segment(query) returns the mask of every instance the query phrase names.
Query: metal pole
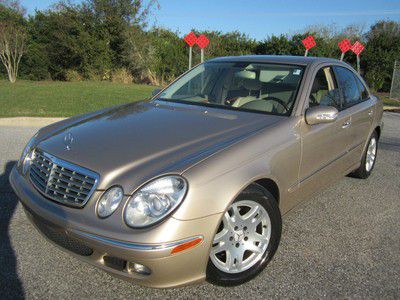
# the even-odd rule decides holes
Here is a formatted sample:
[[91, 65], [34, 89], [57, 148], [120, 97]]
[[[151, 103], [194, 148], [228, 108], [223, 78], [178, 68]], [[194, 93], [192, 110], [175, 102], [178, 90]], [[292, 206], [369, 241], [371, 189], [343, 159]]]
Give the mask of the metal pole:
[[304, 57], [305, 56], [309, 55], [308, 54], [308, 49], [306, 49]]
[[360, 57], [361, 56], [357, 55], [357, 71], [359, 75], [360, 73]]
[[[201, 77], [201, 93], [203, 93], [204, 89], [204, 72], [202, 72]], [[201, 63], [205, 62], [204, 61], [204, 48], [201, 48]]]
[[343, 61], [345, 53], [343, 52], [342, 52], [340, 60]]
[[189, 47], [189, 71], [192, 67], [192, 47]]
[[395, 60], [394, 65], [392, 76], [391, 87], [390, 91], [389, 98], [392, 99], [393, 88], [394, 84], [395, 70], [396, 72], [397, 60], [396, 62]]

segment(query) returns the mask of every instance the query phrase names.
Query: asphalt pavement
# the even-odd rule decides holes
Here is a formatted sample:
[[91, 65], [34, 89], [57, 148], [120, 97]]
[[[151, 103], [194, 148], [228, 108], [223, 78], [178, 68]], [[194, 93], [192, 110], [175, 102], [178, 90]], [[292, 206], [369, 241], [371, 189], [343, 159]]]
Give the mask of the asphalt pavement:
[[230, 288], [216, 287], [207, 283], [175, 289], [160, 290], [142, 287], [111, 276], [106, 273], [78, 260], [44, 240], [29, 222], [8, 183], [8, 176], [24, 145], [38, 128], [15, 126], [0, 127], [0, 298], [57, 299], [108, 299], [123, 298], [130, 299], [171, 298], [175, 299], [200, 298], [226, 299], [231, 298], [297, 298], [306, 299], [313, 298], [400, 299], [400, 114], [384, 113], [385, 126], [379, 147], [377, 164], [371, 177], [364, 181], [346, 177], [294, 209], [284, 217], [282, 240], [277, 253], [267, 269], [253, 280], [241, 286]]

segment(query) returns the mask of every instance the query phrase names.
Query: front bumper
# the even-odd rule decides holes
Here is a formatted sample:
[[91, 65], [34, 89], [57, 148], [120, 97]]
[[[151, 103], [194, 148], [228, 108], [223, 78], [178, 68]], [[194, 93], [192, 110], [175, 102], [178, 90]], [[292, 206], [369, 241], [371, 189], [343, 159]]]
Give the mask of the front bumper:
[[[153, 228], [132, 231], [131, 235], [120, 234], [114, 230], [107, 231], [102, 219], [85, 221], [84, 216], [96, 206], [91, 201], [82, 209], [71, 208], [60, 205], [44, 198], [15, 167], [10, 174], [10, 182], [25, 209], [27, 216], [35, 226], [46, 238], [78, 258], [122, 278], [134, 281], [142, 285], [160, 288], [180, 286], [204, 280], [208, 261], [210, 247], [214, 233], [220, 220], [221, 214], [213, 215], [203, 218], [186, 221], [178, 220], [171, 217]], [[172, 255], [171, 250], [178, 245], [199, 237], [203, 238], [202, 242], [192, 248]], [[152, 272], [148, 275], [143, 275], [132, 271], [128, 266], [133, 263], [144, 265]], [[128, 228], [121, 228], [121, 232], [125, 232]], [[96, 193], [92, 196], [92, 200], [97, 198]], [[98, 229], [94, 223], [98, 222]], [[122, 218], [121, 211], [119, 217]]]

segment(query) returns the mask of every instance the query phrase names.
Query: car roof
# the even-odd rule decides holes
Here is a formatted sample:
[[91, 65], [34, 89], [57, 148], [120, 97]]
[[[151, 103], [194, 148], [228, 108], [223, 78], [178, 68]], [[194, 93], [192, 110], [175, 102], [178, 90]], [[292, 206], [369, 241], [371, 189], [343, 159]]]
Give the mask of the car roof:
[[322, 57], [300, 56], [263, 55], [262, 55], [247, 55], [243, 56], [236, 56], [218, 57], [207, 61], [210, 62], [249, 62], [272, 63], [293, 64], [302, 65], [309, 65], [314, 64], [325, 63], [344, 64], [340, 60], [329, 58]]

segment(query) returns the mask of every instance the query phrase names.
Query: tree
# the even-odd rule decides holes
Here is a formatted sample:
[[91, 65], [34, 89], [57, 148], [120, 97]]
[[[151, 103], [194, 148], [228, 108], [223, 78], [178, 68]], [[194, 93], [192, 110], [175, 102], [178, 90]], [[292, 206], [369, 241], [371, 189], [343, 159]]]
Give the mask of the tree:
[[153, 7], [159, 3], [155, 0], [150, 0], [146, 1], [142, 0], [121, 0], [117, 1], [113, 0], [87, 0], [84, 4], [88, 6], [93, 13], [100, 28], [108, 32], [109, 46], [112, 53], [113, 63], [116, 68], [124, 67], [123, 63], [125, 59], [124, 53], [125, 54], [130, 45], [129, 38], [131, 29], [134, 28], [144, 29], [147, 25], [147, 19]]
[[[225, 33], [218, 31], [204, 31], [198, 32], [193, 30], [197, 35], [201, 34], [205, 34], [209, 39], [210, 43], [205, 49], [205, 54], [206, 58], [220, 57], [224, 56], [245, 55], [254, 53], [254, 50], [256, 46], [255, 40], [251, 39], [246, 35], [237, 31]], [[197, 61], [200, 61], [199, 52], [201, 51], [196, 51], [196, 56]]]
[[392, 21], [380, 21], [371, 26], [370, 31], [366, 34], [367, 40], [366, 48], [363, 54], [363, 63], [366, 73], [366, 79], [372, 89], [379, 91], [388, 92], [390, 89], [392, 73], [395, 60], [400, 60], [400, 23]]
[[139, 28], [132, 28], [129, 34], [128, 40], [129, 46], [126, 50], [124, 54], [125, 59], [125, 63], [128, 69], [131, 73], [135, 79], [135, 81], [155, 85], [160, 85], [160, 82], [155, 71], [156, 63], [156, 50], [153, 44], [152, 33], [144, 31]]
[[6, 70], [10, 82], [15, 82], [18, 75], [19, 66], [22, 56], [25, 52], [26, 38], [25, 28], [26, 23], [24, 18], [25, 10], [20, 4], [20, 2], [16, 0], [0, 0], [0, 59]]
[[0, 25], [0, 59], [7, 71], [8, 77], [11, 83], [15, 83], [16, 79], [17, 79], [19, 66], [22, 57], [25, 51], [26, 41], [26, 35], [23, 29], [12, 23], [6, 23], [2, 22]]
[[[50, 10], [36, 13], [35, 16], [29, 19], [29, 31], [31, 39], [29, 45], [28, 61], [40, 63], [36, 68], [34, 64], [28, 74], [37, 73], [35, 69], [47, 67], [52, 79], [63, 80], [67, 79], [66, 74], [71, 71], [78, 72], [84, 79], [101, 79], [112, 68], [111, 59], [111, 52], [108, 45], [108, 34], [97, 24], [92, 12], [84, 6], [78, 5], [63, 5], [59, 4], [56, 10]], [[40, 56], [40, 50], [47, 54], [44, 61]], [[41, 72], [41, 78], [46, 72]]]
[[152, 44], [155, 50], [154, 54], [154, 63], [152, 68], [155, 74], [157, 74], [160, 84], [164, 85], [169, 82], [182, 73], [187, 69], [187, 49], [183, 40], [174, 32], [165, 29], [157, 28], [152, 31]]
[[274, 35], [270, 37], [259, 43], [256, 49], [256, 53], [258, 54], [279, 55], [295, 55], [291, 52], [293, 47], [292, 45], [292, 41], [285, 35], [275, 36]]
[[16, 0], [0, 0], [0, 5], [1, 5], [22, 16], [25, 15], [26, 11], [26, 10], [20, 3], [20, 1]]

